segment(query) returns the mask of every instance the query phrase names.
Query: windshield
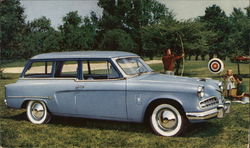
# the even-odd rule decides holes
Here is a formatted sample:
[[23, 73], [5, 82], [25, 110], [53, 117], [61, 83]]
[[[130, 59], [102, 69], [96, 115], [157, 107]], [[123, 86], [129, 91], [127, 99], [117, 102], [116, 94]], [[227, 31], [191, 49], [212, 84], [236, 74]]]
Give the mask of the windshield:
[[152, 72], [152, 70], [148, 65], [144, 63], [144, 61], [137, 57], [132, 57], [130, 58], [122, 58], [117, 60], [117, 62], [124, 72], [128, 75], [133, 75], [142, 73], [151, 72]]

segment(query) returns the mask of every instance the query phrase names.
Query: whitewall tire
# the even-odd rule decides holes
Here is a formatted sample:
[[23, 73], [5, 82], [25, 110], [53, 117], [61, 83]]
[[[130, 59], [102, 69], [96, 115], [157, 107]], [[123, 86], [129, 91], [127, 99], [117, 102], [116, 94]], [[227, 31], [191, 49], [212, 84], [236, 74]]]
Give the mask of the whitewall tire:
[[178, 108], [173, 105], [167, 104], [158, 104], [151, 112], [150, 120], [150, 124], [152, 129], [157, 135], [166, 136], [177, 136], [181, 135], [185, 131], [187, 124], [187, 120], [186, 118]]
[[39, 124], [48, 123], [50, 121], [51, 117], [50, 113], [49, 113], [45, 104], [43, 101], [38, 101], [34, 100], [36, 101], [29, 101], [27, 107], [27, 117], [29, 121], [35, 124]]

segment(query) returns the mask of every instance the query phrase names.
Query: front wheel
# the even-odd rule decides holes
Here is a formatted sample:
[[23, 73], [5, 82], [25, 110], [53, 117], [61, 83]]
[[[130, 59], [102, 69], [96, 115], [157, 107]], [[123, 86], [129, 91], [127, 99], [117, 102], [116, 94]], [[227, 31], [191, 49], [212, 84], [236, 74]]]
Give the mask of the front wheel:
[[51, 117], [50, 113], [49, 113], [45, 104], [43, 101], [29, 101], [27, 107], [27, 117], [29, 120], [31, 122], [35, 124], [39, 124], [48, 123], [50, 121]]
[[150, 118], [150, 123], [151, 127], [153, 130], [157, 135], [166, 136], [178, 136], [184, 133], [185, 130], [187, 126], [187, 120], [183, 113], [176, 107], [172, 105], [168, 104], [159, 104], [152, 110]]

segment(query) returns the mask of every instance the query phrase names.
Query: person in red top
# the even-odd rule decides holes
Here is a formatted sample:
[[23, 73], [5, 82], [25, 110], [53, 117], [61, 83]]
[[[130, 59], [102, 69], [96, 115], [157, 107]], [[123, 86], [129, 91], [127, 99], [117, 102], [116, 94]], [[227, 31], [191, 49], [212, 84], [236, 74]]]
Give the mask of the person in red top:
[[164, 66], [164, 72], [169, 75], [174, 75], [174, 71], [175, 61], [182, 58], [183, 56], [184, 58], [184, 54], [183, 54], [180, 56], [174, 56], [176, 55], [172, 54], [171, 49], [167, 49], [166, 51], [165, 49], [165, 55], [162, 57], [162, 61]]

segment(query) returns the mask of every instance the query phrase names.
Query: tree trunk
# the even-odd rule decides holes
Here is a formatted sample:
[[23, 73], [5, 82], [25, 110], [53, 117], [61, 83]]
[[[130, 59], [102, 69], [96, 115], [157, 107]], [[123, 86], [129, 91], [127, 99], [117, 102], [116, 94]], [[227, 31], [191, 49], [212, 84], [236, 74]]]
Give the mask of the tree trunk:
[[209, 55], [209, 59], [210, 61], [213, 57], [214, 59], [214, 54], [212, 53], [210, 53]]
[[154, 56], [153, 52], [152, 54], [149, 55], [150, 60], [153, 60]]
[[204, 62], [205, 60], [205, 55], [201, 55], [201, 58]]
[[240, 65], [238, 59], [237, 61], [237, 67], [238, 73], [240, 76]]
[[199, 55], [196, 55], [195, 59], [196, 61], [199, 60]]
[[192, 55], [189, 55], [189, 62], [191, 59]]

